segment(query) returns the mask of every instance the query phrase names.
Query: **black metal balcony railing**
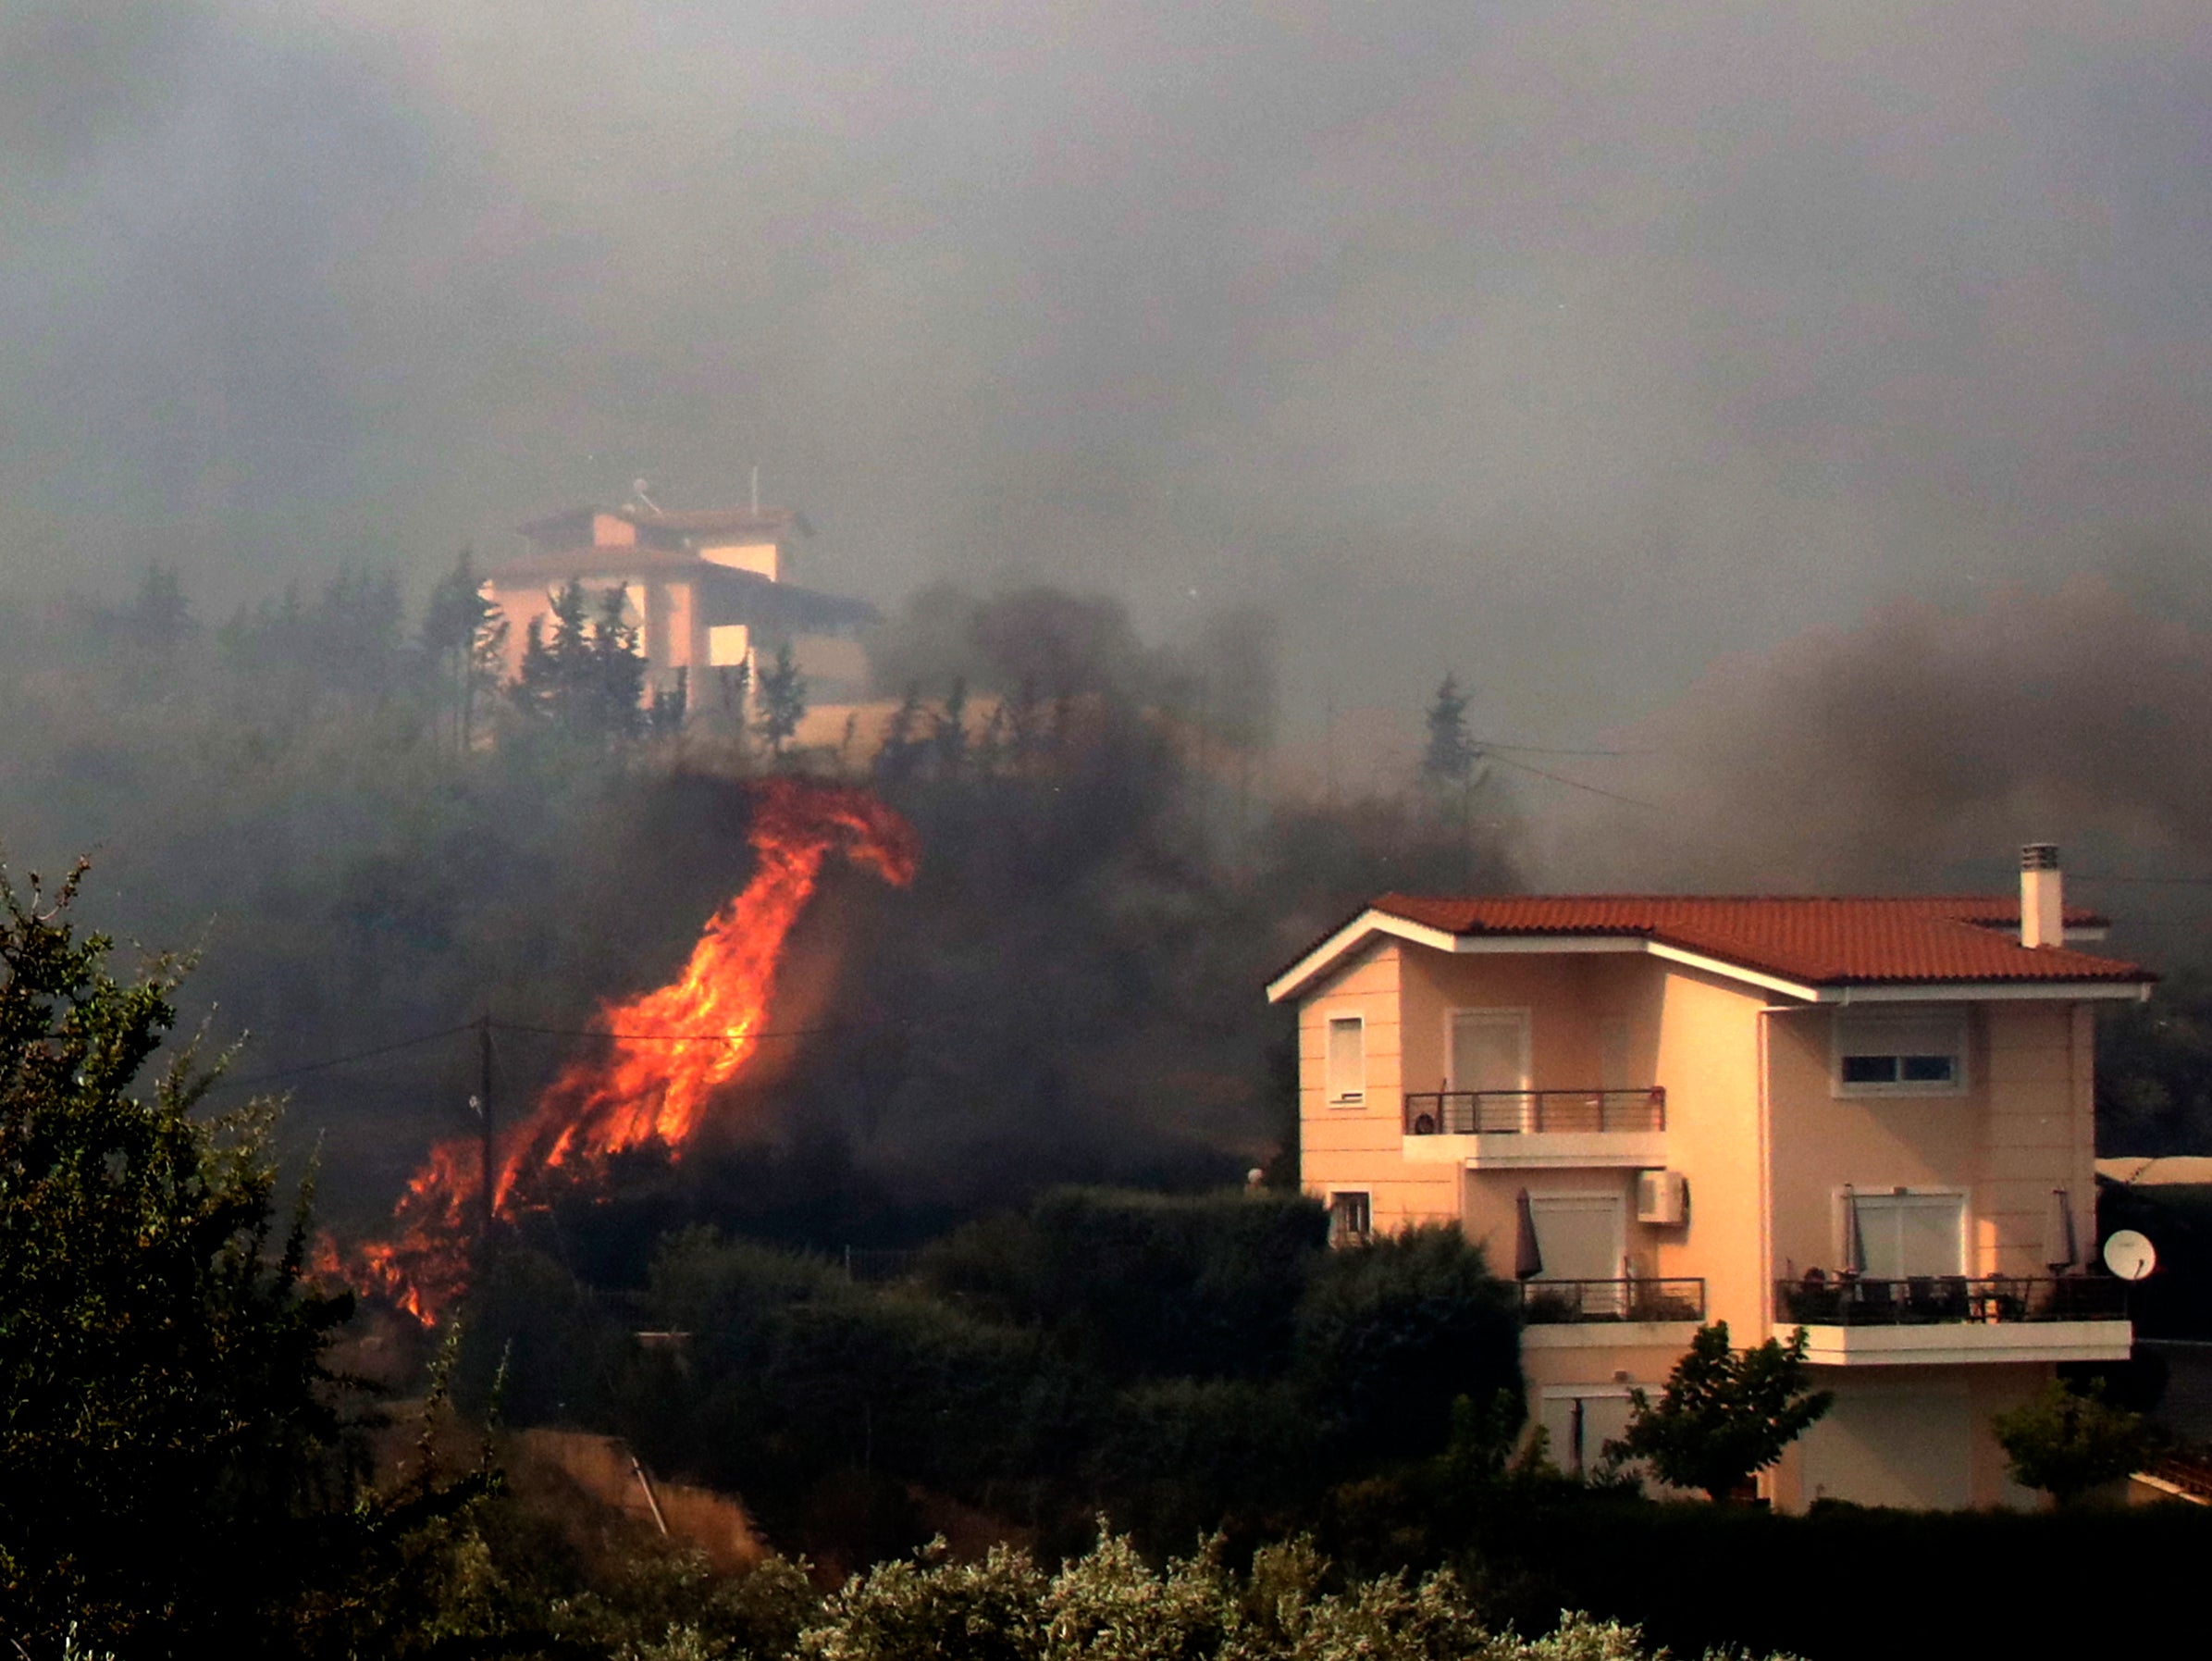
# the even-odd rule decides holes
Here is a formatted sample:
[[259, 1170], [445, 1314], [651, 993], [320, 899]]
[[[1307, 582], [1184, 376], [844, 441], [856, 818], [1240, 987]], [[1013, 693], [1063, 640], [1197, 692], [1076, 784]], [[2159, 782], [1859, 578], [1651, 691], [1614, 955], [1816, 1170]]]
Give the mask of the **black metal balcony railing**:
[[1821, 1281], [1785, 1281], [1775, 1283], [1776, 1320], [1797, 1324], [1859, 1326], [1955, 1323], [1978, 1324], [2125, 1319], [2125, 1283], [2104, 1276], [2084, 1275], [2056, 1278], [1925, 1276], [1894, 1280], [1860, 1277]]
[[1517, 1283], [1524, 1321], [1528, 1324], [1559, 1324], [1604, 1321], [1702, 1321], [1705, 1308], [1705, 1281], [1696, 1278], [1607, 1280], [1530, 1280]]
[[1410, 1135], [1445, 1134], [1650, 1132], [1665, 1130], [1665, 1093], [1662, 1086], [1644, 1088], [1506, 1091], [1448, 1091], [1406, 1093], [1403, 1097], [1403, 1131]]

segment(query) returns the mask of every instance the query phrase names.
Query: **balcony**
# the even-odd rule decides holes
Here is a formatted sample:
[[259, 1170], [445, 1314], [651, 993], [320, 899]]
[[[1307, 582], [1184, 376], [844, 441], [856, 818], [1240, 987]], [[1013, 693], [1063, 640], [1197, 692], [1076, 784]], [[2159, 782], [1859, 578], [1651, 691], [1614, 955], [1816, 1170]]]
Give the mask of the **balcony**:
[[1638, 1278], [1606, 1280], [1530, 1280], [1516, 1283], [1524, 1324], [1532, 1325], [1580, 1324], [1597, 1322], [1702, 1322], [1705, 1308], [1705, 1281], [1700, 1278]]
[[1403, 1155], [1407, 1159], [1463, 1163], [1469, 1169], [1502, 1169], [1517, 1167], [1641, 1168], [1664, 1164], [1666, 1097], [1663, 1086], [1647, 1088], [1408, 1092], [1403, 1098]]
[[1777, 1282], [1774, 1320], [1781, 1331], [1802, 1325], [1808, 1333], [1808, 1359], [1823, 1364], [1935, 1364], [1963, 1361], [2094, 1361], [2127, 1359], [2132, 1343], [2125, 1283], [2098, 1275], [2057, 1278], [1926, 1276], [1897, 1280], [1849, 1278]]

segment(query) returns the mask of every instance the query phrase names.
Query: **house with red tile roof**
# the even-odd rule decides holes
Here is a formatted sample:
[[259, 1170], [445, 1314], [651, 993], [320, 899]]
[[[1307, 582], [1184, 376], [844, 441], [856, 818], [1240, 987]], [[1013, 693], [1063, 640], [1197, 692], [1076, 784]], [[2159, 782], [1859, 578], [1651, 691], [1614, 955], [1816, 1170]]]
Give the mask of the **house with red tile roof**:
[[532, 619], [548, 619], [554, 596], [571, 581], [581, 581], [594, 597], [612, 588], [623, 591], [626, 619], [638, 630], [651, 686], [665, 690], [682, 676], [695, 705], [711, 697], [715, 672], [744, 666], [756, 674], [762, 656], [789, 644], [813, 699], [854, 696], [864, 688], [867, 669], [855, 635], [878, 616], [868, 602], [804, 587], [795, 580], [795, 544], [812, 531], [803, 515], [777, 506], [673, 511], [635, 501], [620, 507], [582, 506], [518, 527], [528, 547], [486, 572], [487, 592], [510, 622], [508, 674], [515, 670]]
[[2094, 1012], [2101, 1001], [2145, 997], [2154, 977], [2139, 966], [2081, 949], [2103, 938], [2103, 918], [2065, 905], [2055, 849], [2024, 849], [2020, 897], [1381, 896], [1285, 968], [1267, 993], [1299, 1010], [1302, 1173], [1345, 1245], [1424, 1222], [1463, 1229], [1520, 1288], [1528, 1409], [1563, 1468], [1588, 1470], [1626, 1421], [1634, 1388], [1657, 1389], [1701, 1321], [1724, 1319], [1738, 1346], [1805, 1330], [1814, 1370], [1836, 1404], [1760, 1481], [1776, 1506], [1797, 1510], [1822, 1497], [1930, 1508], [2027, 1504], [1990, 1432], [1990, 1416], [2042, 1389], [2061, 1363], [2124, 1360], [2132, 1345], [2123, 1289], [2095, 1264]]

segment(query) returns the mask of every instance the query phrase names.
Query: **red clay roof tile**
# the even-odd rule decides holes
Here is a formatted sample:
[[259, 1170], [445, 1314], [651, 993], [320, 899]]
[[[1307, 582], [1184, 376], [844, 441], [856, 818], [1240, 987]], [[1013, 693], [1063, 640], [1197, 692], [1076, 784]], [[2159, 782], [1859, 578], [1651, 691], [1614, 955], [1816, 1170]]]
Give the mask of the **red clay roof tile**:
[[[1388, 894], [1374, 901], [1375, 910], [1453, 935], [1614, 936], [1644, 938], [1810, 985], [1960, 982], [2148, 981], [2156, 977], [2137, 965], [2063, 948], [2027, 948], [2019, 943], [2019, 901], [2004, 897], [1810, 898], [1773, 897], [1559, 896], [1437, 898]], [[2070, 907], [2065, 920], [2072, 926], [2099, 926], [2104, 918]]]

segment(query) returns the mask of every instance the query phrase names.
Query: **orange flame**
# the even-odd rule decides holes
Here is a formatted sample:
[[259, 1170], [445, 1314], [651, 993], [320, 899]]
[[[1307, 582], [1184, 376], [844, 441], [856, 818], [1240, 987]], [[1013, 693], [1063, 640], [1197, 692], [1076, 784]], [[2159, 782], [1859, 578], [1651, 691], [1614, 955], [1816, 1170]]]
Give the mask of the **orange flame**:
[[[599, 1024], [620, 1035], [603, 1052], [572, 1063], [543, 1094], [531, 1114], [497, 1141], [492, 1200], [494, 1216], [507, 1221], [527, 1207], [552, 1171], [588, 1178], [622, 1153], [655, 1148], [680, 1159], [709, 1122], [716, 1093], [744, 1068], [758, 1048], [789, 931], [816, 887], [824, 860], [834, 849], [899, 886], [910, 881], [919, 857], [913, 831], [899, 815], [858, 789], [779, 778], [759, 784], [749, 840], [759, 861], [750, 881], [708, 923], [682, 973], [666, 986], [600, 1008]], [[471, 1246], [481, 1219], [483, 1159], [479, 1139], [459, 1138], [436, 1145], [395, 1209], [396, 1235], [361, 1248], [358, 1278], [428, 1326], [466, 1292]]]

